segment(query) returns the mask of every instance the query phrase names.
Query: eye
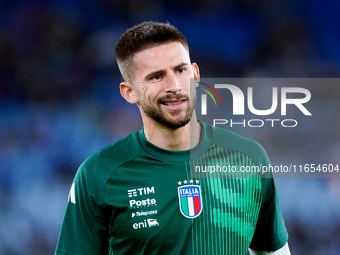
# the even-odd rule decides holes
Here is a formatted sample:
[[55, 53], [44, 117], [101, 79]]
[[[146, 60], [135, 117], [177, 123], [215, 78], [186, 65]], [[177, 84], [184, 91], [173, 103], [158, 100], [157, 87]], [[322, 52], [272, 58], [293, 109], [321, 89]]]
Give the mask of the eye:
[[156, 75], [152, 77], [151, 76], [151, 80], [159, 80], [163, 77], [162, 76], [161, 74], [158, 74]]
[[177, 73], [182, 73], [187, 69], [185, 68], [178, 68], [177, 71]]

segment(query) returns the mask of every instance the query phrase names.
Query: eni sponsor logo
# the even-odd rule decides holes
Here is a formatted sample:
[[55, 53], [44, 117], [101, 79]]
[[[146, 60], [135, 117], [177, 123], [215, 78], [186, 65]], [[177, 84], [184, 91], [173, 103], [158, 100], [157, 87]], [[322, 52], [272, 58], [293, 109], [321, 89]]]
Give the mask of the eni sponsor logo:
[[138, 223], [134, 223], [132, 227], [133, 227], [133, 229], [149, 228], [159, 226], [159, 224], [157, 220], [158, 219], [152, 219], [148, 218], [150, 219], [146, 219], [143, 221]]

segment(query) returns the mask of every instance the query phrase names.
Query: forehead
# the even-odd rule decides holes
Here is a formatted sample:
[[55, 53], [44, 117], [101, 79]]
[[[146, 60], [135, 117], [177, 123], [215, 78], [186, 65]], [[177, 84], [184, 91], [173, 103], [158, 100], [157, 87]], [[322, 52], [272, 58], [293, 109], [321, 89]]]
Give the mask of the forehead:
[[136, 79], [138, 75], [140, 75], [157, 70], [161, 70], [174, 67], [182, 63], [186, 63], [190, 64], [190, 60], [189, 53], [185, 47], [179, 42], [172, 42], [170, 43], [164, 44], [147, 49], [139, 52], [134, 55], [133, 61]]

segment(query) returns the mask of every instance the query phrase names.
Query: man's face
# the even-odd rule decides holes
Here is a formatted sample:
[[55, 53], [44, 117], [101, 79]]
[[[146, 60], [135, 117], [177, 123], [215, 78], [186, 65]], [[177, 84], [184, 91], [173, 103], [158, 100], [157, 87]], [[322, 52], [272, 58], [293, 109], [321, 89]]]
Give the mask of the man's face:
[[133, 84], [136, 94], [141, 113], [152, 120], [158, 123], [173, 129], [179, 128], [185, 125], [189, 122], [194, 110], [196, 101], [196, 93], [195, 86], [190, 86], [190, 78], [198, 79], [199, 75], [198, 67], [195, 63], [191, 64], [188, 52], [179, 41], [170, 43], [150, 48], [135, 54], [133, 60], [135, 69], [134, 74], [134, 80]]

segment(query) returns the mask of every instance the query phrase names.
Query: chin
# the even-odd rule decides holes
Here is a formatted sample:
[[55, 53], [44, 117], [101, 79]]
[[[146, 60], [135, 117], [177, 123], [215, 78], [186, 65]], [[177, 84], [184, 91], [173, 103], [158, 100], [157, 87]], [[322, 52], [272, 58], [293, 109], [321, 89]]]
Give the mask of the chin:
[[184, 117], [176, 119], [172, 118], [163, 118], [162, 120], [158, 120], [157, 122], [171, 129], [178, 129], [185, 126], [189, 123], [191, 118], [186, 116], [183, 118]]

